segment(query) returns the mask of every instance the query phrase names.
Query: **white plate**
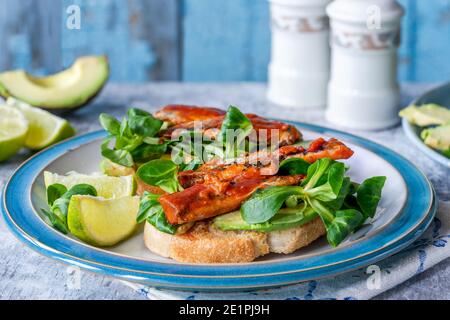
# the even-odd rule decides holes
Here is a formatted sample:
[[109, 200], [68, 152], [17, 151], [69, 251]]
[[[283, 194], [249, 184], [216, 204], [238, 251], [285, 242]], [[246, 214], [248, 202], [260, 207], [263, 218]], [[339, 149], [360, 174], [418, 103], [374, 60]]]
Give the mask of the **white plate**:
[[18, 237], [36, 250], [53, 258], [84, 267], [90, 270], [159, 287], [209, 291], [251, 289], [276, 286], [329, 276], [358, 268], [386, 257], [402, 249], [416, 239], [430, 222], [435, 212], [433, 191], [430, 184], [423, 174], [407, 160], [387, 148], [364, 139], [331, 129], [300, 123], [294, 123], [301, 129], [307, 140], [319, 137], [335, 137], [344, 142], [355, 151], [355, 155], [345, 162], [351, 167], [349, 174], [354, 181], [360, 182], [369, 177], [384, 175], [387, 179], [377, 214], [372, 221], [336, 248], [330, 247], [324, 238], [290, 255], [270, 254], [252, 263], [211, 265], [181, 263], [153, 254], [145, 248], [142, 238], [142, 232], [121, 244], [112, 248], [102, 249], [88, 245], [72, 237], [61, 234], [44, 222], [39, 208], [46, 208], [43, 174], [45, 170], [61, 174], [71, 171], [91, 173], [99, 170], [101, 138], [105, 136], [105, 132], [96, 132], [74, 138], [52, 147], [33, 157], [19, 168], [7, 184], [3, 196], [2, 210], [7, 224]]

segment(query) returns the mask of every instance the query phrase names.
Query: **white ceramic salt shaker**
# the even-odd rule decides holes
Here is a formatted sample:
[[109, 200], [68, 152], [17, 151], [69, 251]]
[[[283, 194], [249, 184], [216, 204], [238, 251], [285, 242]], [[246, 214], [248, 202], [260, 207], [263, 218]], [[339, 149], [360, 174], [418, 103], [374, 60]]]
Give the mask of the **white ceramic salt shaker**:
[[399, 120], [398, 116], [399, 100], [399, 88], [397, 80], [397, 51], [400, 40], [400, 28], [401, 18], [404, 12], [401, 6], [394, 0], [336, 0], [327, 7], [327, 12], [330, 18], [332, 55], [331, 62], [331, 77], [328, 90], [328, 106], [325, 117], [331, 122], [343, 126], [356, 129], [375, 130], [386, 128], [395, 125]]
[[282, 106], [303, 108], [324, 107], [326, 103], [327, 86], [329, 78], [329, 61], [330, 57], [329, 40], [329, 24], [325, 9], [331, 0], [269, 0], [271, 9], [271, 20], [272, 40], [271, 59], [268, 72], [268, 100]]

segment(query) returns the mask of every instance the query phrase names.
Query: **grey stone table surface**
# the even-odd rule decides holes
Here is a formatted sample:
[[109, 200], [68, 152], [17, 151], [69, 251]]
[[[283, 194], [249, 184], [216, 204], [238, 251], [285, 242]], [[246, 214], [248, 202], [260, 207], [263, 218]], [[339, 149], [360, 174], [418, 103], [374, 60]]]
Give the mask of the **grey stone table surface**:
[[[178, 103], [217, 106], [225, 108], [232, 103], [246, 112], [251, 112], [266, 116], [308, 122], [336, 128], [325, 120], [322, 110], [309, 110], [287, 109], [272, 105], [265, 98], [266, 85], [258, 83], [211, 83], [205, 84], [173, 83], [152, 83], [140, 85], [124, 85], [114, 84], [108, 85], [102, 93], [92, 104], [69, 115], [68, 119], [74, 124], [80, 134], [100, 128], [97, 119], [100, 112], [107, 112], [122, 117], [127, 107], [134, 106], [152, 111], [165, 104]], [[138, 294], [123, 284], [119, 280], [83, 271], [79, 273], [71, 268], [36, 253], [21, 243], [7, 230], [4, 221], [0, 218], [0, 299], [144, 299]], [[350, 132], [362, 136], [389, 147], [407, 157], [425, 172], [436, 188], [441, 200], [450, 200], [450, 170], [428, 159], [407, 140], [400, 126], [386, 130], [374, 132], [349, 130]], [[376, 299], [439, 299], [443, 293], [450, 293], [450, 259], [447, 259], [427, 271], [376, 297]], [[8, 162], [0, 164], [0, 184], [1, 188], [17, 166], [31, 154], [24, 151]], [[414, 97], [433, 86], [422, 84], [403, 84], [402, 89], [402, 104], [407, 105]]]

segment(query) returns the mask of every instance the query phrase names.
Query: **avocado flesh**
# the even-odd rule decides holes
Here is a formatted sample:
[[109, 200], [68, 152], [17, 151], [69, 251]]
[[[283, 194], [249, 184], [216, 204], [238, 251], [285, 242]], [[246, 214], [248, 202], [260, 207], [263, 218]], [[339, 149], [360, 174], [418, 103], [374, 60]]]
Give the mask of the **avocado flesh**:
[[408, 107], [400, 111], [399, 115], [407, 120], [412, 124], [420, 126], [441, 125], [448, 123], [450, 123], [450, 110], [442, 106], [435, 104], [426, 104], [418, 107], [414, 105]]
[[432, 128], [429, 128], [422, 131], [421, 136], [424, 141], [426, 145], [439, 150], [445, 152], [446, 156], [450, 150], [450, 124], [446, 124], [448, 125], [444, 125]]
[[113, 162], [108, 159], [105, 158], [101, 161], [100, 166], [101, 170], [105, 175], [118, 177], [123, 176], [134, 175], [136, 171], [132, 168], [127, 167], [117, 164]]
[[292, 209], [286, 208], [280, 210], [273, 218], [266, 222], [258, 224], [249, 224], [242, 219], [240, 211], [236, 211], [216, 217], [213, 221], [213, 225], [217, 228], [224, 231], [232, 231], [243, 230], [263, 232], [269, 232], [297, 227], [305, 224], [313, 220], [318, 216], [314, 211], [309, 208], [302, 213], [301, 213], [299, 209], [294, 208]]
[[73, 109], [84, 105], [97, 95], [106, 82], [109, 76], [109, 70], [107, 58], [104, 56], [88, 56], [77, 59], [71, 67], [59, 73], [45, 77], [35, 77], [22, 70], [11, 71], [0, 73], [0, 95], [4, 97], [14, 97], [26, 102], [34, 106], [49, 109]]

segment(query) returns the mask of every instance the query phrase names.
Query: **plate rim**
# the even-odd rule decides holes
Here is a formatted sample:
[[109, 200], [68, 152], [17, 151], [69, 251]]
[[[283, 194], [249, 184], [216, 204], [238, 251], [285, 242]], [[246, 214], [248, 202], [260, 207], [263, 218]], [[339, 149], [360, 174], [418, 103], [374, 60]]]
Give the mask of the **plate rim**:
[[[5, 185], [2, 200], [2, 211], [4, 216], [8, 223], [8, 226], [19, 239], [26, 242], [27, 244], [31, 244], [32, 248], [47, 256], [50, 256], [57, 259], [76, 264], [80, 264], [80, 261], [67, 261], [70, 260], [60, 256], [66, 254], [51, 248], [46, 248], [45, 244], [38, 245], [35, 239], [26, 233], [22, 234], [10, 224], [15, 222], [12, 218], [6, 206], [6, 191], [12, 179], [21, 169], [25, 164], [40, 156], [43, 153], [48, 153], [51, 151], [47, 149], [37, 154], [22, 164], [14, 173]], [[376, 143], [354, 135], [340, 131], [324, 127], [298, 122], [290, 121], [286, 121], [302, 128], [307, 129], [319, 134], [324, 134], [331, 133], [341, 135], [351, 140], [349, 141], [373, 152], [375, 152], [366, 146], [367, 143], [372, 144], [393, 154], [398, 158], [403, 161], [414, 167], [428, 185], [431, 191], [428, 212], [432, 214], [433, 194], [432, 187], [429, 181], [423, 173], [413, 164], [402, 156], [398, 154], [386, 147]], [[57, 145], [53, 146], [53, 148], [60, 146], [72, 141], [87, 139], [87, 141], [81, 142], [79, 146], [83, 145], [94, 140], [98, 136], [99, 138], [104, 131], [95, 131], [64, 141]], [[248, 275], [245, 277], [238, 277], [235, 275], [230, 275], [229, 278], [249, 279], [260, 276], [264, 276], [268, 275], [258, 273]], [[115, 270], [115, 266], [108, 265], [102, 266], [91, 266], [97, 268], [99, 272], [108, 272], [102, 268], [111, 268]], [[211, 279], [204, 275], [195, 275], [191, 274], [188, 278], [205, 279]], [[163, 277], [171, 276], [175, 278], [184, 278], [182, 274], [171, 274], [163, 273]], [[410, 232], [395, 240], [392, 244], [393, 245], [415, 230], [411, 230]], [[207, 268], [216, 267], [216, 265], [195, 265], [193, 266]], [[297, 270], [291, 270], [288, 274], [302, 272], [306, 269], [299, 269]], [[312, 268], [315, 270], [329, 267], [329, 265]], [[268, 261], [265, 265], [271, 267], [275, 262]], [[140, 273], [143, 271], [131, 270], [126, 270], [132, 273]], [[379, 156], [392, 165], [391, 161], [380, 155]], [[331, 265], [331, 267], [341, 264], [342, 260]], [[276, 272], [269, 275], [279, 275], [284, 274], [281, 272]], [[351, 261], [363, 257], [358, 256], [348, 260]], [[228, 278], [220, 275], [215, 277], [222, 279]], [[421, 222], [423, 222], [429, 215], [425, 215]], [[64, 153], [74, 148], [67, 148]], [[417, 223], [416, 229], [420, 227], [420, 223]], [[150, 261], [145, 261], [149, 264], [155, 263]], [[174, 266], [175, 264], [169, 264], [163, 263], [167, 265]], [[114, 271], [108, 271], [111, 273], [115, 276]], [[284, 263], [287, 261], [281, 261], [277, 263]], [[253, 263], [245, 264], [247, 267]], [[61, 157], [59, 155], [52, 160]], [[75, 260], [77, 260], [77, 257], [71, 257]], [[184, 266], [184, 264], [177, 264], [179, 266]], [[8, 211], [9, 218], [6, 217]], [[375, 252], [372, 251], [365, 255]], [[95, 264], [95, 262], [87, 262], [91, 263]], [[363, 143], [356, 143], [358, 141]]]

